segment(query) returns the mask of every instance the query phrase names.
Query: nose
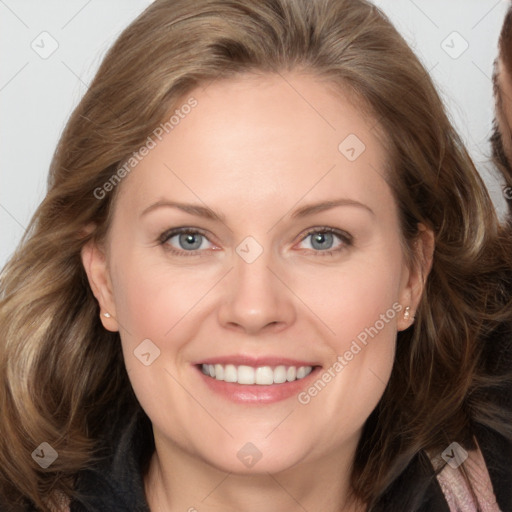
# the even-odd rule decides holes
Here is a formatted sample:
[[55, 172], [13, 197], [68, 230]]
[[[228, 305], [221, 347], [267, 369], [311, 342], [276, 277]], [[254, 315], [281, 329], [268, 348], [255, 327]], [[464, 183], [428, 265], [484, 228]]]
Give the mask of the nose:
[[220, 323], [224, 328], [238, 330], [247, 334], [256, 334], [264, 331], [273, 332], [279, 332], [291, 325], [295, 321], [296, 311], [293, 302], [294, 295], [286, 283], [287, 279], [281, 267], [273, 259], [269, 250], [263, 250], [262, 254], [256, 260], [249, 263], [235, 252], [234, 258], [234, 269], [227, 277], [228, 281], [224, 283], [225, 288], [223, 299], [218, 311], [218, 318]]

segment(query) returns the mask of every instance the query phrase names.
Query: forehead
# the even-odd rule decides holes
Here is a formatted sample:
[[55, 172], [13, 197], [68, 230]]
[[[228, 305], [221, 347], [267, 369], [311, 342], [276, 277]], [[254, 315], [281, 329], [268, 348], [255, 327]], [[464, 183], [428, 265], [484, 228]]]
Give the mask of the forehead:
[[369, 194], [381, 194], [386, 184], [383, 178], [387, 156], [378, 136], [375, 120], [344, 93], [310, 75], [290, 73], [286, 75], [244, 75], [234, 78], [219, 80], [190, 92], [177, 103], [169, 117], [192, 97], [197, 103], [178, 123], [135, 168], [128, 180], [141, 205], [160, 193], [183, 194], [189, 199], [204, 198], [220, 204], [233, 199], [234, 194], [249, 196], [254, 201], [261, 200], [260, 205], [277, 204], [285, 197], [297, 201], [304, 196], [324, 195], [335, 190], [347, 192], [360, 200]]

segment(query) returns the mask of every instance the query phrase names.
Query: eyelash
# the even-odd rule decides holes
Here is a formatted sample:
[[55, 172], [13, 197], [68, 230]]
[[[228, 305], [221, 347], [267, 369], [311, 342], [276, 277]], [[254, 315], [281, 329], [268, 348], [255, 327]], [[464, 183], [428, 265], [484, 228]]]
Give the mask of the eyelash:
[[[192, 251], [186, 251], [178, 250], [166, 243], [173, 237], [180, 234], [199, 234], [203, 236], [208, 240], [205, 232], [196, 228], [182, 227], [172, 229], [161, 234], [158, 240], [159, 244], [163, 246], [167, 252], [180, 256], [204, 256], [204, 250], [197, 249]], [[323, 256], [334, 256], [349, 247], [353, 245], [353, 240], [352, 236], [345, 232], [340, 230], [328, 227], [317, 227], [309, 229], [299, 241], [305, 240], [308, 236], [315, 234], [331, 234], [335, 235], [340, 239], [342, 243], [338, 248], [322, 251], [311, 249], [315, 254]]]

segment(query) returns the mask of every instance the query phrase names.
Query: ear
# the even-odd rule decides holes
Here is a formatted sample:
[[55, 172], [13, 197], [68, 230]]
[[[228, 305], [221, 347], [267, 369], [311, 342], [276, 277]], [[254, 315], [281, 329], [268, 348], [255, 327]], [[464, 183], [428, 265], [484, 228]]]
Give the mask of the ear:
[[401, 331], [406, 329], [414, 323], [414, 317], [422, 297], [426, 282], [432, 266], [435, 247], [435, 239], [433, 231], [422, 224], [418, 224], [418, 234], [413, 244], [413, 248], [412, 261], [411, 265], [404, 274], [404, 280], [400, 293], [400, 303], [403, 307], [397, 322], [397, 329]]
[[[83, 247], [81, 251], [82, 262], [92, 291], [100, 306], [100, 317], [104, 328], [110, 331], [115, 332], [119, 330], [116, 318], [115, 303], [113, 299], [112, 286], [107, 262], [107, 258], [103, 249], [99, 246], [95, 240], [91, 239]], [[106, 318], [105, 313], [111, 315]]]

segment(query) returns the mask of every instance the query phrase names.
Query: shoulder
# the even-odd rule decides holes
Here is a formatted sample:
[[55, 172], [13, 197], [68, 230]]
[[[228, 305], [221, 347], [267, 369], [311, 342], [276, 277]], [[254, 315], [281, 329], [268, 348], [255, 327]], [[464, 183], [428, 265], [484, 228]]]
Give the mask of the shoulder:
[[480, 415], [485, 417], [486, 413], [497, 412], [503, 420], [492, 425], [493, 421], [486, 421], [487, 425], [480, 423], [476, 417], [473, 429], [476, 440], [482, 456], [482, 462], [487, 471], [491, 481], [497, 501], [502, 510], [512, 510], [512, 366], [512, 322], [506, 323], [504, 322], [484, 340], [485, 345], [484, 349], [487, 374], [492, 377], [494, 384], [488, 386], [479, 398], [484, 398], [489, 408], [480, 412]]
[[487, 469], [497, 501], [502, 510], [512, 510], [512, 439], [506, 437], [498, 432], [486, 427], [480, 426], [475, 427], [477, 441], [480, 448], [485, 467]]
[[498, 504], [495, 492], [495, 486], [491, 480], [487, 466], [478, 444], [476, 449], [467, 452], [459, 445], [453, 442], [453, 446], [448, 447], [449, 451], [443, 452], [443, 457], [446, 463], [441, 471], [436, 475], [450, 511], [461, 510], [467, 511], [478, 510], [485, 512], [499, 512], [511, 509], [502, 507], [502, 503]]
[[98, 511], [107, 512], [150, 512], [145, 497], [143, 479], [144, 470], [154, 449], [152, 430], [150, 421], [142, 410], [139, 408], [119, 422], [118, 429], [112, 431], [112, 437], [108, 440], [110, 447], [109, 454], [96, 464], [80, 472], [77, 479], [76, 489], [79, 496], [71, 502], [70, 512]]

